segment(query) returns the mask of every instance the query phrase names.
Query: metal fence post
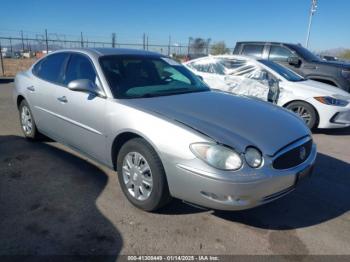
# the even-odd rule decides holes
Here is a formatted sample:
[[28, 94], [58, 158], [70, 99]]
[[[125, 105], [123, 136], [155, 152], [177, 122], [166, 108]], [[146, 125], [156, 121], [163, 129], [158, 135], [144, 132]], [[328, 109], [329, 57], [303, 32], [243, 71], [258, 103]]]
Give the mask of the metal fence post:
[[169, 35], [168, 49], [168, 56], [170, 56], [170, 50], [171, 40], [171, 36]]
[[189, 37], [188, 46], [187, 54], [189, 57], [190, 51], [190, 49], [192, 37]]
[[84, 46], [83, 37], [83, 33], [81, 31], [81, 45], [82, 49]]
[[114, 33], [112, 33], [112, 48], [115, 48], [116, 40], [116, 34]]
[[1, 67], [2, 76], [6, 75], [5, 74], [4, 66], [3, 61], [2, 49], [1, 42], [0, 43], [0, 57], [1, 63], [0, 61]]
[[145, 32], [143, 35], [143, 50], [147, 49], [146, 48], [146, 45]]
[[24, 53], [24, 41], [23, 34], [23, 30], [21, 30], [21, 34], [22, 46], [22, 50]]
[[48, 43], [48, 38], [47, 29], [45, 29], [45, 37], [46, 47], [47, 55], [49, 50]]
[[12, 42], [12, 38], [11, 37], [9, 38], [10, 44], [10, 49], [11, 55], [13, 51]]

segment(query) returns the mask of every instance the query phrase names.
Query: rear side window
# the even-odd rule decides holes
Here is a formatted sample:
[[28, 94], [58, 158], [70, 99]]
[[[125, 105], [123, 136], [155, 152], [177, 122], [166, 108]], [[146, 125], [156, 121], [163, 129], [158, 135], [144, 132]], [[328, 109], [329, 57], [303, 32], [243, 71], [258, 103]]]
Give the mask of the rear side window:
[[244, 55], [256, 57], [261, 58], [263, 53], [264, 47], [264, 45], [250, 44], [243, 46], [242, 54]]
[[214, 63], [208, 62], [210, 63], [204, 62], [206, 63], [200, 62], [196, 63], [196, 62], [192, 63], [191, 62], [190, 66], [200, 72], [207, 73], [224, 75], [225, 74], [225, 70], [223, 66], [219, 63]]
[[270, 60], [274, 61], [287, 62], [289, 57], [294, 55], [293, 54], [289, 49], [288, 49], [284, 47], [280, 46], [271, 46], [270, 50], [269, 59]]
[[69, 61], [65, 75], [64, 80], [64, 84], [67, 85], [72, 81], [74, 80], [85, 79], [91, 80], [93, 82], [97, 84], [96, 81], [96, 73], [93, 66], [88, 58], [83, 55], [77, 54], [72, 54]]
[[48, 56], [35, 65], [33, 69], [33, 73], [40, 78], [41, 78], [48, 81], [56, 83], [61, 83], [63, 73], [63, 69], [65, 62], [68, 57], [69, 56], [65, 53], [56, 53], [58, 54], [53, 54]]

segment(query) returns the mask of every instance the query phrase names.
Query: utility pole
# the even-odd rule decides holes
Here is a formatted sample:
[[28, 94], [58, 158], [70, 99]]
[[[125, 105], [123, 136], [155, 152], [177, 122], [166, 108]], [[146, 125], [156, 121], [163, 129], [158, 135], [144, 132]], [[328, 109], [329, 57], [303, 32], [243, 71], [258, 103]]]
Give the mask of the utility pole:
[[306, 48], [308, 48], [309, 42], [310, 32], [312, 23], [312, 19], [315, 12], [316, 12], [317, 6], [317, 0], [311, 0], [311, 5], [309, 17], [309, 21], [307, 33], [306, 44], [305, 43]]
[[22, 48], [23, 53], [24, 51], [24, 41], [23, 34], [23, 30], [21, 30], [21, 34]]
[[47, 54], [46, 52], [47, 55], [49, 51], [48, 42], [48, 38], [47, 29], [45, 29], [45, 38], [46, 46], [46, 50]]
[[83, 33], [81, 31], [81, 45], [82, 49], [84, 46], [83, 37]]

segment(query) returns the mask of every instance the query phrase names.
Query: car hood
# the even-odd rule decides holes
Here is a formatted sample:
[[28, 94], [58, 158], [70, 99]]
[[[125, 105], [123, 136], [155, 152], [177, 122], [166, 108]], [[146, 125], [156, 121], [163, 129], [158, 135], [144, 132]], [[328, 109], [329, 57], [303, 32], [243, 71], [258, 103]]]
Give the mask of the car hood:
[[339, 68], [350, 69], [350, 63], [338, 61], [325, 61], [319, 60], [321, 61], [314, 62], [316, 63], [329, 66], [335, 67]]
[[323, 83], [316, 81], [310, 80], [306, 80], [308, 81], [296, 82], [289, 82], [294, 84], [292, 85], [300, 88], [309, 93], [309, 95], [314, 96], [331, 96], [341, 98], [346, 100], [350, 100], [350, 94], [347, 92], [339, 88]]
[[265, 154], [270, 155], [274, 155], [278, 150], [292, 142], [310, 134], [309, 130], [300, 118], [286, 110], [265, 102], [257, 100], [221, 92], [211, 91], [178, 95], [124, 100], [125, 103], [132, 107], [145, 111], [156, 113], [190, 127], [208, 136], [218, 142], [232, 147], [241, 152], [245, 150], [246, 146], [252, 145], [257, 147]]

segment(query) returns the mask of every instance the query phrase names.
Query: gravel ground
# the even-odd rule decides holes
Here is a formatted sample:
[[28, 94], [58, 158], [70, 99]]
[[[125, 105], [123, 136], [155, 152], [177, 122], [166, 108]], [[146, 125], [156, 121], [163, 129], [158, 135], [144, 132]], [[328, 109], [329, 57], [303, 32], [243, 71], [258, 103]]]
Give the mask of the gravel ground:
[[28, 142], [23, 138], [19, 127], [18, 114], [11, 97], [12, 82], [2, 81], [0, 87], [0, 255], [23, 254], [27, 255], [44, 254], [146, 254], [150, 255], [161, 254], [287, 254], [350, 254], [350, 129], [334, 131], [318, 131], [313, 135], [318, 147], [319, 153], [314, 174], [289, 195], [272, 203], [251, 210], [236, 212], [222, 212], [199, 209], [178, 201], [173, 201], [171, 205], [156, 214], [143, 212], [130, 205], [122, 194], [117, 181], [116, 173], [80, 155], [57, 143], [50, 141], [38, 143]]

